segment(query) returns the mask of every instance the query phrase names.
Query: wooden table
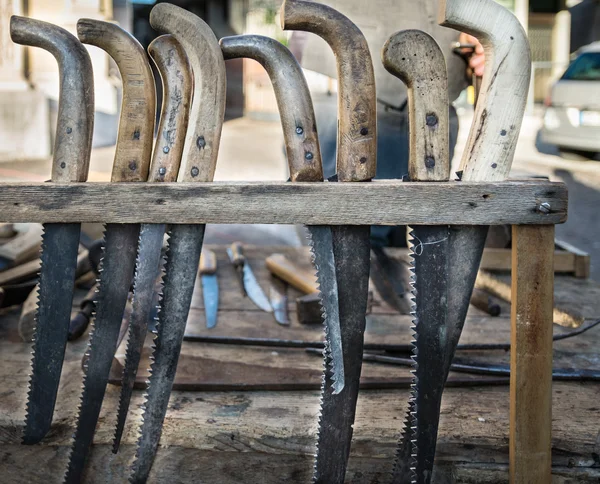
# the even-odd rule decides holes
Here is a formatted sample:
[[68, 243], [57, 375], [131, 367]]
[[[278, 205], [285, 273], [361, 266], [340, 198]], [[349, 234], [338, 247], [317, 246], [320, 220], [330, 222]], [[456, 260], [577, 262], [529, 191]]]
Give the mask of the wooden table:
[[[177, 391], [172, 394], [158, 454], [149, 482], [194, 482], [249, 483], [310, 482], [319, 407], [319, 391]], [[0, 315], [0, 474], [2, 482], [45, 483], [62, 482], [76, 420], [82, 378], [81, 358], [87, 343], [86, 337], [68, 347], [52, 430], [41, 445], [29, 447], [19, 445], [24, 416], [29, 369], [30, 346], [20, 342], [16, 328], [17, 310]], [[509, 390], [508, 386], [448, 388], [443, 401], [437, 457], [436, 482], [508, 482]], [[600, 384], [555, 382], [553, 388], [553, 482], [599, 482], [600, 473]], [[406, 414], [408, 390], [362, 390], [359, 397], [351, 459], [346, 481], [361, 483], [388, 482], [396, 444]], [[290, 290], [291, 328], [278, 326], [271, 315], [258, 310], [249, 300], [241, 298], [238, 283], [223, 247], [212, 247], [218, 253], [220, 294], [219, 321], [215, 330], [206, 331], [199, 283], [188, 323], [188, 332], [229, 336], [316, 340], [322, 338], [322, 329], [301, 326], [295, 318], [294, 291]], [[234, 372], [242, 365], [262, 374], [275, 367], [290, 368], [292, 372], [320, 373], [322, 360], [301, 350], [213, 345], [185, 342], [182, 355], [204, 367], [203, 375], [212, 368]], [[120, 387], [109, 385], [94, 441], [86, 483], [124, 482], [134, 454], [144, 391], [135, 392], [119, 455], [110, 453]], [[556, 276], [555, 302], [564, 309], [570, 307], [590, 320], [600, 317], [600, 284], [564, 276]], [[410, 316], [399, 316], [375, 294], [372, 314], [368, 316], [366, 342], [402, 344], [410, 343]], [[600, 327], [581, 336], [555, 343], [554, 366], [600, 369]], [[510, 313], [506, 305], [502, 315], [494, 319], [471, 307], [461, 342], [510, 342]], [[263, 261], [272, 252], [284, 252], [309, 269], [308, 253], [304, 248], [249, 248], [245, 251], [262, 286], [268, 290], [269, 277]], [[365, 362], [363, 369], [364, 381], [395, 381], [409, 376], [408, 369]], [[459, 358], [509, 364], [509, 354], [502, 351], [458, 353]], [[556, 325], [555, 334], [566, 331]]]

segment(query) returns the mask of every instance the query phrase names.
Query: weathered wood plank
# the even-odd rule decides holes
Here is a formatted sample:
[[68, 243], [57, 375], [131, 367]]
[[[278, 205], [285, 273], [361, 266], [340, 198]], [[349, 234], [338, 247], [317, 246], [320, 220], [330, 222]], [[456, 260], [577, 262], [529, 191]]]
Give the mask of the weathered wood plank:
[[[381, 181], [369, 183], [172, 183], [150, 185], [143, 183], [89, 183], [62, 185], [47, 183], [8, 183], [0, 185], [0, 222], [88, 222], [121, 223], [218, 223], [222, 224], [237, 223], [356, 225], [445, 225], [552, 224], [563, 223], [567, 216], [567, 190], [564, 184], [547, 182], [447, 183]], [[537, 210], [541, 203], [549, 203], [550, 213], [542, 213]]]
[[551, 482], [552, 457], [551, 435], [552, 427], [552, 329], [554, 280], [553, 265], [554, 243], [554, 227], [515, 227], [513, 229], [513, 261], [511, 329], [510, 428], [509, 454], [510, 458], [510, 479], [512, 483]]

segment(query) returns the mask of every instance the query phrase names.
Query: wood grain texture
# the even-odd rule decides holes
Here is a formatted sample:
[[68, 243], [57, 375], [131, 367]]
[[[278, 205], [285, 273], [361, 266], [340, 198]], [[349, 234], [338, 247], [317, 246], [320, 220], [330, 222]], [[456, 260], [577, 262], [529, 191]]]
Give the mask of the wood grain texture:
[[291, 286], [305, 294], [311, 294], [319, 291], [318, 287], [316, 275], [314, 271], [308, 271], [303, 269], [295, 264], [283, 254], [273, 254], [265, 259], [266, 266], [270, 272]]
[[[162, 183], [158, 184], [136, 183], [88, 183], [64, 185], [45, 183], [5, 183], [0, 186], [0, 222], [92, 222], [115, 223], [215, 223], [220, 224], [245, 223], [329, 225], [447, 225], [555, 224], [565, 222], [567, 214], [567, 191], [564, 183], [538, 182], [460, 183], [375, 181], [370, 183], [288, 183], [282, 182], [260, 183]], [[552, 212], [548, 214], [539, 213], [536, 208], [542, 201], [550, 204]], [[362, 209], [354, 208], [358, 199]]]
[[44, 232], [43, 226], [36, 223], [28, 224], [28, 230], [19, 234], [9, 241], [0, 246], [0, 258], [10, 261], [12, 266], [19, 265], [30, 260], [38, 257], [42, 241], [42, 236]]
[[58, 113], [52, 165], [52, 182], [85, 182], [88, 176], [94, 120], [94, 81], [91, 60], [87, 51], [74, 35], [56, 25], [28, 18], [12, 16], [10, 26], [11, 38], [15, 43], [42, 48], [51, 53], [58, 63], [60, 79]]
[[553, 268], [554, 242], [554, 226], [514, 226], [513, 231], [513, 261], [511, 327], [510, 431], [509, 455], [510, 459], [510, 482], [516, 484], [551, 482], [552, 458], [551, 438], [552, 424], [552, 356], [553, 348], [552, 335], [554, 279]]
[[357, 182], [370, 180], [375, 177], [377, 158], [377, 122], [376, 89], [373, 65], [367, 42], [361, 31], [351, 20], [332, 8], [322, 4], [301, 0], [285, 0], [281, 9], [281, 23], [284, 30], [297, 30], [311, 32], [321, 37], [330, 45], [336, 58], [338, 74], [338, 123], [337, 172], [339, 181]]
[[509, 11], [493, 0], [441, 0], [439, 6], [439, 24], [474, 35], [481, 43], [485, 50], [486, 62], [481, 90], [468, 140], [461, 163], [462, 179], [466, 181], [498, 181], [506, 178], [510, 171], [519, 135], [527, 99], [531, 74], [531, 53], [526, 33], [517, 18]]
[[184, 49], [172, 35], [163, 35], [154, 40], [148, 47], [148, 53], [158, 69], [162, 81], [163, 91], [163, 99], [159, 125], [148, 181], [153, 182], [173, 182], [177, 181], [188, 124], [193, 82], [191, 67]]
[[408, 89], [409, 135], [410, 140], [409, 179], [413, 181], [447, 181], [450, 176], [449, 145], [448, 75], [444, 56], [437, 42], [427, 33], [417, 30], [404, 30], [393, 35], [384, 46], [382, 56], [384, 66], [389, 72], [402, 80]]
[[152, 150], [156, 109], [156, 96], [154, 79], [147, 55], [138, 41], [130, 34], [116, 24], [92, 19], [80, 19], [77, 24], [77, 32], [80, 40], [84, 43], [96, 46], [107, 52], [116, 63], [122, 78], [123, 89], [121, 111], [116, 150], [111, 180], [115, 182], [147, 181]]
[[248, 58], [254, 59], [264, 67], [270, 77], [275, 94], [281, 119], [291, 180], [295, 182], [317, 182], [323, 180], [323, 170], [315, 116], [309, 88], [301, 68], [291, 52], [281, 43], [273, 39], [258, 35], [241, 35], [222, 38], [220, 43], [225, 59]]
[[216, 37], [212, 30], [202, 19], [183, 9], [167, 3], [160, 3], [153, 8], [150, 15], [150, 22], [153, 28], [161, 32], [173, 35], [184, 48], [192, 67], [194, 79], [194, 91], [179, 177], [179, 181], [192, 181], [209, 182], [213, 180], [218, 154], [225, 109], [226, 83], [225, 65], [222, 53]]

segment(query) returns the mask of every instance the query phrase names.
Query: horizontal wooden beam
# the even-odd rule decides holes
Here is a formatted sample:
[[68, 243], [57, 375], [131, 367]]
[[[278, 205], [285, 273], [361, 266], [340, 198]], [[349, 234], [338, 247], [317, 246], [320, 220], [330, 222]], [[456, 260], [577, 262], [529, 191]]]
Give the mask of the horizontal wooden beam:
[[64, 184], [42, 183], [0, 183], [0, 222], [34, 222], [49, 223], [72, 222], [135, 223], [293, 224], [326, 225], [444, 225], [558, 224], [567, 220], [567, 190], [564, 184], [545, 181], [517, 181], [490, 183], [451, 182], [447, 183], [412, 183], [397, 181], [379, 181], [367, 183], [224, 183], [82, 183]]

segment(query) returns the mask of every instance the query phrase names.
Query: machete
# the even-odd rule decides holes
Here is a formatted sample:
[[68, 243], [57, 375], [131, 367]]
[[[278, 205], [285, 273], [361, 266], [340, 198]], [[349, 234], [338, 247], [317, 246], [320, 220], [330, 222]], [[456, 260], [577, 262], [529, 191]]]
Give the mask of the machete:
[[[442, 371], [445, 358], [448, 306], [448, 272], [450, 262], [448, 258], [449, 226], [421, 226], [410, 227], [409, 246], [411, 250], [413, 336], [413, 381], [408, 414], [393, 476], [394, 482], [411, 482], [418, 474], [428, 481], [435, 452], [435, 441], [428, 441], [435, 433], [431, 428], [437, 425], [441, 395], [446, 378]], [[409, 164], [409, 180], [413, 182], [446, 182], [450, 178], [448, 77], [444, 56], [437, 42], [427, 33], [416, 30], [406, 30], [393, 35], [384, 46], [382, 55], [385, 68], [407, 85], [410, 147]]]
[[[163, 291], [149, 381], [142, 418], [141, 433], [129, 482], [146, 482], [159, 444], [162, 426], [165, 417], [179, 357], [199, 265], [205, 225], [174, 225], [170, 232], [169, 246], [167, 250]], [[209, 182], [213, 180], [224, 118], [226, 85], [225, 63], [216, 37], [208, 25], [198, 17], [183, 9], [166, 3], [160, 3], [153, 8], [150, 15], [150, 23], [157, 31], [171, 34], [181, 44], [189, 58], [193, 73], [194, 92], [183, 152], [179, 179], [184, 182]]]
[[[275, 92], [283, 129], [291, 182], [323, 182], [322, 162], [313, 106], [308, 86], [301, 68], [291, 52], [279, 42], [270, 38], [256, 35], [241, 35], [221, 39], [220, 43], [225, 59], [231, 59], [243, 57], [251, 58], [262, 64], [269, 75]], [[333, 393], [338, 394], [344, 389], [344, 370], [339, 312], [338, 290], [333, 253], [333, 243], [331, 227], [326, 226], [307, 226], [312, 257], [316, 270], [320, 294], [326, 341], [325, 361], [329, 363]]]
[[[173, 182], [177, 179], [188, 122], [192, 85], [192, 72], [186, 55], [180, 44], [171, 35], [163, 35], [154, 40], [148, 47], [148, 52], [159, 72], [163, 87], [163, 100], [158, 133], [155, 144], [148, 182]], [[142, 224], [138, 244], [138, 252], [133, 287], [132, 307], [126, 353], [113, 447], [113, 454], [118, 452], [136, 376], [149, 324], [154, 307], [153, 302], [156, 298], [156, 280], [161, 269], [162, 249], [166, 228], [165, 224]]]
[[[338, 290], [340, 322], [345, 378], [344, 388], [338, 395], [327, 390], [332, 378], [326, 369], [321, 398], [321, 412], [319, 423], [316, 460], [313, 477], [314, 482], [333, 483], [343, 483], [350, 451], [362, 363], [362, 358], [368, 299], [368, 287], [370, 267], [370, 226], [337, 226], [332, 228], [333, 249]], [[368, 182], [375, 176], [377, 151], [376, 96], [374, 70], [367, 42], [357, 26], [336, 10], [321, 4], [299, 0], [286, 0], [282, 6], [281, 17], [284, 30], [299, 30], [311, 32], [320, 36], [330, 45], [336, 57], [338, 76], [338, 114], [337, 181], [342, 182]]]
[[[481, 96], [477, 105], [473, 123], [461, 163], [460, 178], [465, 181], [498, 181], [506, 178], [510, 170], [524, 113], [531, 72], [531, 56], [526, 33], [512, 13], [492, 0], [443, 0], [440, 4], [441, 24], [473, 35], [481, 40], [486, 54], [486, 64]], [[399, 451], [399, 465], [395, 472], [396, 482], [431, 482], [439, 418], [439, 408], [443, 389], [464, 323], [487, 235], [487, 227], [465, 227], [450, 227], [447, 245], [447, 278], [448, 296], [444, 338], [440, 338], [436, 343], [441, 345], [437, 358], [422, 360], [437, 376], [435, 380], [421, 382], [431, 399], [428, 404], [430, 411], [410, 408], [422, 414], [415, 424], [423, 439], [411, 453], [416, 458], [411, 475], [406, 477], [407, 460], [406, 449], [415, 443], [401, 445]]]
[[[77, 483], [81, 481], [88, 452], [92, 442], [119, 336], [119, 332], [134, 272], [137, 244], [140, 228], [138, 224], [108, 224], [105, 229], [105, 242], [96, 305], [96, 314], [88, 347], [87, 370], [85, 376], [77, 424], [65, 479], [69, 483]], [[80, 19], [77, 24], [78, 36], [82, 42], [96, 46], [106, 51], [115, 60], [123, 81], [122, 109], [111, 181], [116, 182], [138, 182], [147, 180], [152, 147], [155, 113], [155, 88], [153, 75], [143, 48], [133, 36], [114, 24], [90, 19]]]
[[[38, 306], [33, 347], [32, 371], [29, 387], [23, 444], [37, 444], [50, 429], [62, 368], [70, 320], [80, 235], [80, 224], [45, 224], [42, 243]], [[52, 169], [52, 183], [83, 182], [87, 180], [92, 141], [94, 113], [93, 71], [89, 54], [76, 37], [60, 27], [33, 19], [12, 16], [10, 26], [11, 38], [15, 43], [43, 48], [51, 53], [58, 61], [60, 77], [59, 106]]]
[[243, 297], [248, 297], [257, 307], [266, 312], [274, 312], [267, 297], [258, 282], [253, 272], [251, 267], [244, 254], [243, 244], [240, 242], [234, 242], [226, 251], [231, 263], [236, 271]]

